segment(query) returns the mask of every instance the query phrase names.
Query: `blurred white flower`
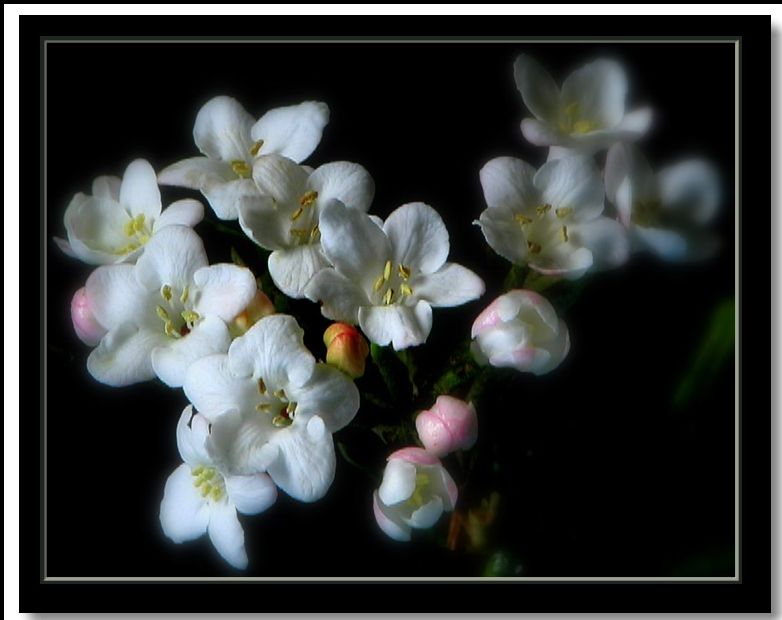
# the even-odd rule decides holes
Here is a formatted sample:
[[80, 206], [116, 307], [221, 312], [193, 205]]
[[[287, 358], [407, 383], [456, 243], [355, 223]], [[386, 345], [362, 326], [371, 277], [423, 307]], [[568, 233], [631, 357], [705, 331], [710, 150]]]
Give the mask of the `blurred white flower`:
[[279, 154], [300, 163], [311, 154], [320, 141], [323, 130], [329, 119], [329, 108], [325, 103], [312, 101], [270, 110], [256, 122], [236, 99], [226, 96], [217, 96], [207, 102], [198, 112], [193, 131], [195, 144], [204, 156], [185, 159], [165, 168], [159, 175], [159, 183], [200, 190], [218, 217], [225, 220], [238, 219], [237, 204], [242, 197], [258, 195], [258, 191], [252, 180], [252, 164], [257, 158], [270, 154]]
[[211, 457], [227, 471], [239, 474], [267, 472], [280, 488], [295, 499], [312, 502], [324, 496], [334, 479], [335, 457], [332, 433], [347, 425], [354, 417], [359, 407], [359, 393], [352, 381], [337, 369], [316, 361], [303, 344], [303, 331], [292, 316], [278, 314], [262, 318], [242, 336], [234, 340], [226, 354], [204, 357], [189, 367], [184, 384], [185, 394], [201, 414], [213, 424], [207, 446]]
[[601, 215], [604, 208], [604, 193], [602, 181], [594, 162], [586, 157], [570, 157], [547, 162], [537, 171], [524, 161], [509, 156], [490, 160], [480, 171], [480, 178], [488, 208], [481, 213], [478, 223], [493, 250], [514, 264], [526, 265], [542, 274], [576, 279], [592, 268], [602, 268], [618, 266], [626, 261], [629, 249], [625, 231], [619, 222]]
[[87, 359], [88, 370], [98, 381], [114, 386], [124, 386], [157, 377], [171, 387], [181, 387], [188, 364], [201, 357], [227, 350], [231, 340], [227, 324], [249, 304], [257, 289], [255, 279], [249, 269], [229, 264], [208, 265], [202, 241], [192, 229], [182, 226], [169, 226], [154, 235], [135, 265], [113, 265], [99, 267], [90, 275], [85, 286], [87, 300], [93, 317], [107, 333]]
[[704, 159], [690, 159], [660, 170], [656, 175], [648, 162], [636, 147], [625, 144], [617, 144], [610, 149], [607, 155], [605, 171], [605, 185], [608, 198], [616, 207], [622, 222], [628, 230], [633, 249], [646, 249], [666, 260], [675, 261], [699, 260], [711, 256], [719, 246], [719, 238], [706, 228], [717, 214], [721, 198], [720, 180], [716, 169]]
[[514, 77], [525, 104], [535, 118], [527, 118], [522, 121], [521, 128], [526, 139], [535, 145], [561, 147], [587, 152], [593, 152], [617, 142], [637, 139], [645, 133], [651, 124], [651, 109], [641, 108], [628, 113], [625, 109], [627, 79], [623, 68], [619, 63], [606, 59], [600, 59], [587, 64], [572, 73], [564, 80], [561, 90], [550, 75], [538, 62], [526, 55], [520, 55], [514, 63]]
[[381, 485], [373, 494], [373, 509], [376, 520], [383, 532], [393, 539], [401, 541], [410, 541], [412, 528], [423, 529], [431, 527], [438, 521], [444, 511], [453, 511], [458, 494], [456, 485], [437, 457], [421, 448], [409, 447], [393, 452], [388, 458]]
[[104, 265], [134, 261], [154, 234], [166, 226], [175, 225], [194, 226], [203, 219], [203, 207], [200, 202], [190, 199], [177, 201], [161, 212], [161, 198], [154, 169], [146, 160], [138, 159], [129, 164], [122, 179], [111, 176], [102, 176], [95, 179], [92, 186], [92, 195], [76, 194], [66, 209], [64, 220], [68, 240], [55, 237], [55, 241], [62, 251], [89, 264]]
[[383, 222], [356, 209], [350, 209], [335, 201], [325, 207], [320, 220], [321, 242], [324, 254], [335, 267], [323, 269], [314, 276], [305, 290], [306, 296], [314, 301], [323, 301], [322, 312], [329, 319], [359, 325], [369, 340], [380, 345], [392, 344], [398, 350], [423, 343], [430, 333], [432, 324], [432, 307], [457, 306], [479, 297], [485, 290], [483, 281], [473, 272], [458, 264], [446, 262], [449, 251], [448, 233], [440, 216], [433, 208], [422, 203], [411, 203], [398, 208]]
[[249, 515], [259, 514], [269, 508], [276, 500], [277, 490], [269, 476], [263, 473], [248, 475], [229, 475], [222, 471], [207, 453], [205, 443], [209, 435], [209, 424], [203, 416], [194, 413], [191, 405], [184, 409], [178, 423], [176, 434], [179, 453], [184, 462], [167, 479], [161, 504], [159, 517], [164, 534], [176, 543], [193, 540], [207, 533], [213, 545], [224, 559], [233, 566], [240, 569], [247, 568], [248, 560], [244, 546], [244, 534], [236, 511]]
[[362, 211], [368, 211], [374, 194], [374, 183], [368, 172], [360, 165], [348, 162], [336, 162], [325, 164], [312, 171], [282, 156], [269, 155], [256, 160], [251, 174], [260, 194], [243, 198], [238, 207], [240, 225], [245, 233], [258, 245], [272, 251], [268, 261], [269, 272], [277, 287], [289, 297], [302, 298], [304, 288], [315, 273], [330, 265], [321, 250], [319, 221], [322, 209], [335, 199], [348, 207]]
[[520, 371], [541, 375], [554, 370], [563, 360], [569, 351], [570, 343], [567, 327], [549, 302], [539, 294], [528, 290], [512, 290], [494, 300], [474, 321], [471, 334], [473, 341], [471, 348], [474, 357], [479, 364], [513, 368]]

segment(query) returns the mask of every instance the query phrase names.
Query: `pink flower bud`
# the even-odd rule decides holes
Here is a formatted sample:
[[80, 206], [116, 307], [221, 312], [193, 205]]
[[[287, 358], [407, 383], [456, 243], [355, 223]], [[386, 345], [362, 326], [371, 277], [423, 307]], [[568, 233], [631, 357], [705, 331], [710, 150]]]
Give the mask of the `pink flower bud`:
[[344, 323], [333, 323], [324, 333], [323, 339], [327, 349], [326, 359], [327, 363], [339, 369], [352, 378], [358, 378], [364, 374], [366, 358], [369, 353], [369, 348], [367, 342], [356, 328]]
[[97, 346], [103, 337], [108, 331], [100, 325], [93, 314], [89, 300], [86, 293], [86, 288], [82, 286], [74, 295], [71, 302], [71, 317], [75, 332], [77, 336], [81, 341], [90, 346]]
[[253, 298], [245, 309], [230, 322], [229, 330], [233, 337], [238, 337], [244, 334], [258, 321], [262, 318], [276, 312], [274, 305], [267, 295], [260, 290], [258, 290]]
[[437, 456], [442, 457], [456, 450], [471, 448], [477, 440], [477, 418], [475, 409], [472, 404], [447, 395], [440, 395], [431, 409], [423, 411], [418, 415], [415, 422], [419, 437], [427, 451]]

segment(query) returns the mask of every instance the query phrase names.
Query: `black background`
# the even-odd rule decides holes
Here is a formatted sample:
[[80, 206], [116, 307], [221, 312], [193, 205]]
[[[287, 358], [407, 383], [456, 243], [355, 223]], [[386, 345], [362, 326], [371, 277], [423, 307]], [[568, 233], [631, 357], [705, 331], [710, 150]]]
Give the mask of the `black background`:
[[[503, 493], [502, 511], [490, 544], [515, 556], [528, 576], [610, 576], [733, 575], [734, 540], [734, 369], [728, 366], [712, 391], [681, 413], [671, 407], [672, 394], [688, 368], [714, 305], [734, 293], [734, 47], [727, 43], [405, 43], [50, 43], [46, 77], [47, 135], [46, 214], [47, 374], [47, 575], [52, 576], [183, 576], [238, 575], [219, 558], [207, 539], [175, 546], [159, 530], [158, 509], [165, 479], [179, 462], [173, 431], [186, 397], [156, 382], [114, 390], [96, 383], [85, 371], [88, 349], [72, 335], [69, 300], [89, 275], [89, 267], [59, 253], [50, 236], [63, 234], [62, 216], [71, 196], [100, 174], [120, 174], [132, 159], [144, 156], [156, 169], [196, 153], [191, 131], [197, 109], [214, 94], [234, 95], [254, 114], [310, 98], [328, 102], [332, 118], [309, 165], [342, 159], [362, 163], [374, 177], [378, 189], [371, 211], [383, 217], [404, 202], [421, 200], [439, 209], [451, 234], [451, 259], [475, 269], [488, 283], [485, 298], [457, 309], [437, 310], [428, 347], [438, 352], [466, 335], [473, 318], [498, 293], [508, 265], [488, 250], [479, 230], [470, 224], [484, 207], [477, 170], [492, 157], [511, 154], [540, 166], [546, 153], [524, 142], [517, 125], [527, 113], [512, 79], [512, 62], [520, 51], [535, 55], [559, 80], [588, 60], [607, 55], [622, 61], [630, 78], [629, 109], [649, 103], [657, 113], [653, 129], [640, 144], [656, 167], [693, 155], [705, 156], [719, 167], [726, 197], [717, 225], [724, 243], [722, 253], [703, 265], [673, 266], [640, 256], [620, 270], [592, 276], [581, 298], [565, 314], [574, 346], [559, 370], [543, 378], [520, 377], [498, 384], [479, 415], [481, 430], [477, 451], [496, 468], [485, 487]], [[469, 576], [481, 573], [482, 559], [441, 549], [425, 534], [406, 545], [390, 541], [378, 529], [371, 515], [372, 480], [338, 457], [337, 477], [325, 500], [309, 506], [283, 496], [266, 514], [244, 520], [251, 576]], [[362, 407], [354, 425], [336, 435], [379, 474], [390, 450], [362, 428], [374, 423]], [[196, 228], [204, 237], [210, 262], [228, 261], [228, 246], [206, 222]], [[257, 273], [251, 243], [234, 243]], [[313, 305], [301, 301], [291, 311], [317, 318]], [[163, 189], [164, 206], [189, 192]], [[316, 355], [323, 355], [317, 332], [306, 340]]]

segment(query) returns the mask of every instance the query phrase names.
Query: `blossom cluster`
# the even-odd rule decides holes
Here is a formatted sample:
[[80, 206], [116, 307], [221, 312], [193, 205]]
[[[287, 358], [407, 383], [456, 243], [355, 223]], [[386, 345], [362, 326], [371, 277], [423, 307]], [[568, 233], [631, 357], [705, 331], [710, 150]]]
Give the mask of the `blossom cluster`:
[[[382, 350], [402, 361], [411, 348], [425, 344], [433, 328], [433, 308], [460, 306], [480, 298], [486, 290], [482, 278], [465, 266], [449, 261], [450, 237], [438, 210], [419, 201], [397, 207], [384, 220], [371, 212], [376, 187], [370, 173], [358, 163], [339, 161], [312, 167], [303, 163], [316, 149], [331, 117], [328, 105], [313, 100], [271, 110], [256, 119], [234, 98], [219, 95], [200, 107], [192, 133], [200, 155], [178, 161], [157, 172], [142, 158], [129, 163], [122, 178], [102, 175], [94, 180], [90, 194], [76, 193], [64, 213], [65, 238], [54, 240], [64, 253], [96, 267], [72, 298], [71, 315], [76, 336], [91, 348], [86, 369], [99, 382], [118, 388], [154, 379], [181, 390], [189, 402], [178, 419], [175, 436], [182, 462], [167, 479], [160, 504], [160, 524], [168, 538], [179, 543], [207, 534], [220, 555], [235, 568], [248, 567], [240, 514], [254, 516], [272, 507], [280, 491], [301, 502], [316, 502], [327, 493], [336, 475], [335, 434], [352, 422], [365, 400], [359, 383], [370, 357], [385, 378]], [[560, 86], [534, 59], [522, 54], [514, 64], [515, 82], [531, 115], [520, 123], [523, 136], [532, 144], [548, 148], [548, 160], [537, 168], [517, 157], [498, 157], [485, 164], [478, 175], [487, 206], [475, 221], [490, 248], [526, 275], [477, 313], [467, 339], [470, 358], [460, 384], [477, 383], [477, 368], [509, 368], [539, 376], [556, 370], [572, 346], [568, 329], [553, 303], [541, 294], [540, 278], [563, 285], [588, 273], [623, 265], [633, 251], [647, 250], [667, 260], [693, 260], [710, 256], [718, 245], [708, 227], [720, 204], [719, 179], [710, 163], [690, 159], [655, 173], [635, 143], [647, 132], [653, 116], [648, 108], [626, 112], [627, 77], [618, 62], [600, 59], [575, 70]], [[396, 540], [410, 540], [413, 529], [431, 527], [456, 506], [459, 487], [447, 469], [449, 455], [472, 449], [478, 439], [478, 412], [466, 391], [453, 388], [424, 395], [412, 428], [399, 422], [401, 444], [388, 457], [382, 480], [373, 495], [373, 512], [381, 531]], [[200, 192], [214, 217], [236, 227], [261, 250], [272, 286], [288, 298], [316, 302], [329, 324], [323, 332], [323, 355], [304, 346], [304, 329], [295, 316], [278, 312], [253, 271], [242, 263], [209, 264], [203, 241], [194, 229], [205, 216], [201, 201], [182, 199], [163, 209], [160, 186], [177, 186]]]

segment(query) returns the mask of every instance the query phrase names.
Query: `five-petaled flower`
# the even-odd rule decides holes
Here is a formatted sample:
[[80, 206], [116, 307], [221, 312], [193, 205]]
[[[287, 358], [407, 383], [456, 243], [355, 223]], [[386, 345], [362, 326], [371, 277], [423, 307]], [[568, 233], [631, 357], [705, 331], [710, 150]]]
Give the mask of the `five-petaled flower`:
[[198, 411], [212, 423], [211, 434], [206, 446], [212, 458], [229, 472], [241, 474], [267, 472], [280, 488], [295, 499], [310, 502], [321, 498], [331, 485], [335, 470], [335, 457], [332, 434], [349, 423], [358, 411], [359, 393], [352, 381], [340, 371], [316, 360], [303, 344], [303, 331], [292, 316], [278, 314], [265, 317], [232, 343], [227, 353], [203, 357], [189, 367], [184, 384], [184, 392]]
[[95, 179], [92, 186], [92, 195], [77, 193], [66, 209], [64, 220], [68, 240], [55, 237], [56, 244], [67, 254], [90, 264], [104, 265], [135, 261], [152, 236], [165, 227], [172, 225], [195, 226], [203, 217], [203, 207], [200, 202], [190, 199], [176, 201], [162, 211], [161, 197], [154, 170], [147, 161], [139, 159], [128, 165], [122, 179], [111, 176], [102, 176]]
[[320, 226], [324, 254], [335, 267], [323, 269], [314, 276], [305, 291], [308, 298], [323, 301], [322, 314], [330, 319], [358, 325], [371, 341], [380, 345], [392, 344], [398, 350], [423, 343], [429, 335], [432, 325], [432, 307], [457, 306], [479, 297], [484, 293], [484, 283], [475, 273], [458, 264], [446, 262], [449, 251], [449, 237], [443, 221], [434, 209], [422, 203], [411, 203], [398, 208], [383, 222], [356, 209], [349, 209], [338, 202], [333, 202], [322, 211]]
[[165, 168], [159, 175], [160, 184], [179, 186], [200, 190], [218, 217], [225, 220], [238, 219], [237, 205], [242, 197], [257, 195], [258, 191], [252, 179], [252, 167], [257, 158], [272, 154], [280, 154], [300, 163], [317, 147], [329, 118], [329, 107], [323, 102], [308, 101], [295, 105], [272, 109], [256, 121], [237, 100], [227, 96], [217, 96], [207, 102], [198, 112], [193, 131], [195, 144], [204, 156], [185, 159]]
[[193, 413], [192, 406], [187, 406], [180, 417], [176, 431], [177, 443], [180, 455], [184, 462], [170, 475], [166, 482], [159, 517], [163, 532], [174, 542], [179, 543], [195, 539], [206, 533], [221, 556], [234, 567], [244, 570], [249, 562], [244, 547], [244, 533], [236, 511], [249, 515], [259, 514], [267, 509], [276, 501], [277, 488], [267, 474], [261, 473], [249, 475], [232, 475], [221, 470], [206, 451], [206, 441], [209, 435], [209, 424], [203, 416]]

